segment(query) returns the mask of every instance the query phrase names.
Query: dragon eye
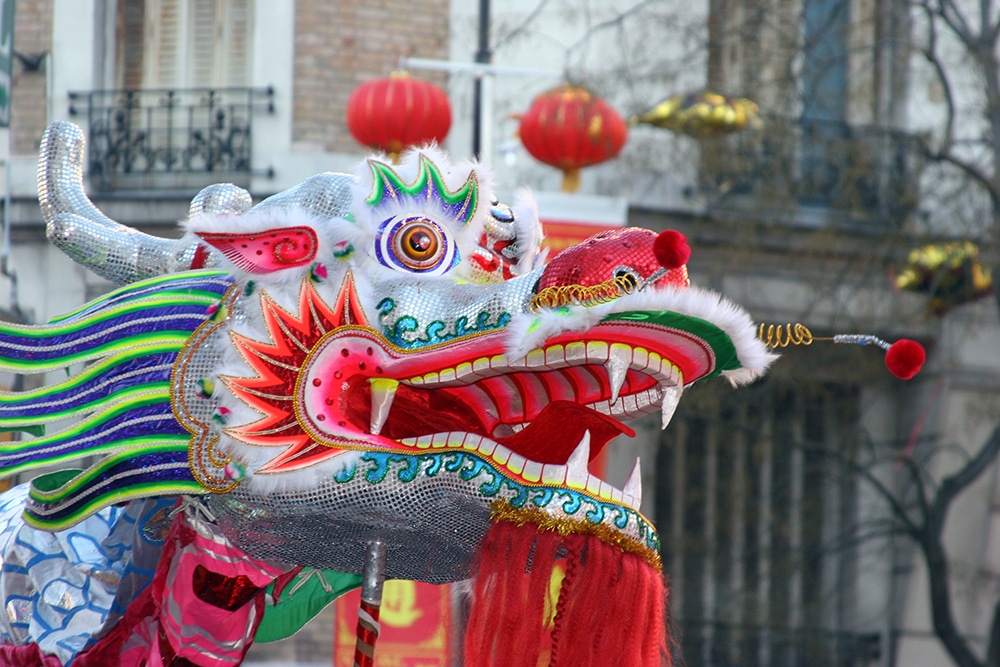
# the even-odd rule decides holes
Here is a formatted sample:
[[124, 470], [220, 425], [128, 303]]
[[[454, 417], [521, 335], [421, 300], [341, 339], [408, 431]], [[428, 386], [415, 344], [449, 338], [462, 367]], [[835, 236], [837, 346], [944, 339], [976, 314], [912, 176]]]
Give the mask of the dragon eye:
[[376, 256], [382, 264], [391, 268], [414, 272], [441, 274], [451, 268], [458, 260], [455, 245], [443, 227], [428, 217], [393, 217], [384, 221], [380, 227], [376, 243]]
[[405, 262], [409, 260], [416, 264], [421, 265], [426, 262], [433, 261], [440, 251], [442, 244], [442, 240], [436, 230], [427, 224], [414, 223], [396, 233], [394, 240], [397, 254]]

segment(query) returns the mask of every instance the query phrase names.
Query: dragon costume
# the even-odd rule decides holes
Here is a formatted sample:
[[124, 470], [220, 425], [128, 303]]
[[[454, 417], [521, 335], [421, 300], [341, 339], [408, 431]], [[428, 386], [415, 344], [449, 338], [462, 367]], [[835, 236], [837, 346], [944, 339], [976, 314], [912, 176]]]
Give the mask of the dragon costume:
[[[92, 205], [82, 187], [83, 136], [74, 125], [56, 122], [45, 132], [39, 170], [40, 200], [50, 239], [73, 259], [118, 284], [118, 290], [44, 325], [0, 324], [0, 366], [10, 372], [55, 378], [38, 389], [0, 394], [0, 427], [36, 434], [0, 448], [4, 476], [45, 468], [45, 473], [1, 496], [0, 664], [237, 666], [258, 632], [270, 636], [308, 601], [309, 615], [342, 590], [357, 585], [373, 552], [383, 576], [439, 583], [471, 579], [464, 664], [534, 667], [544, 654], [551, 665], [657, 665], [671, 662], [657, 531], [642, 513], [639, 466], [620, 490], [589, 472], [588, 463], [635, 418], [659, 412], [666, 427], [686, 385], [720, 375], [737, 385], [755, 379], [773, 359], [744, 311], [715, 293], [689, 286], [686, 242], [680, 234], [631, 228], [601, 233], [542, 263], [538, 217], [528, 200], [510, 208], [493, 197], [489, 170], [477, 163], [455, 164], [433, 147], [408, 153], [398, 165], [376, 157], [365, 161], [354, 175], [323, 173], [252, 206], [248, 192], [231, 185], [210, 186], [194, 198], [181, 240], [158, 239], [113, 222]], [[377, 634], [377, 608], [361, 607], [362, 626]], [[562, 572], [561, 584], [552, 589], [554, 567]]]

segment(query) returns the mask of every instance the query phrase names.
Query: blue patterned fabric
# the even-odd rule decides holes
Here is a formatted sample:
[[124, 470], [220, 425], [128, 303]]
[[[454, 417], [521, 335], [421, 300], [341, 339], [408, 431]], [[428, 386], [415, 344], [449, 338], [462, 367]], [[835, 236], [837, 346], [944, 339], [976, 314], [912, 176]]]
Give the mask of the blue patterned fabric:
[[102, 634], [93, 632], [93, 628], [110, 628], [152, 578], [170, 523], [170, 511], [176, 499], [164, 498], [132, 501], [126, 505], [106, 508], [69, 529], [52, 533], [28, 526], [21, 520], [29, 486], [25, 483], [0, 495], [0, 551], [4, 556], [0, 572], [0, 601], [4, 605], [0, 617], [0, 642], [17, 645], [36, 642], [44, 652], [56, 655], [67, 666], [78, 653]]

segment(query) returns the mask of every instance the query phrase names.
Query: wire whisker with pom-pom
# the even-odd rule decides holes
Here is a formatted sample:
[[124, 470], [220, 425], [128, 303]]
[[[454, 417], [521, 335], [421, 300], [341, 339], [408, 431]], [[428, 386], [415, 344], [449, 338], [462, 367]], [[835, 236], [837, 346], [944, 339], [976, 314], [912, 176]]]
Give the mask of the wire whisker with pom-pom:
[[817, 337], [804, 325], [800, 323], [780, 325], [768, 325], [761, 323], [758, 329], [758, 337], [767, 346], [773, 349], [784, 348], [793, 345], [810, 345], [815, 341], [830, 341], [837, 343], [864, 345], [874, 345], [886, 351], [885, 362], [887, 369], [897, 378], [908, 380], [918, 374], [926, 359], [926, 351], [919, 342], [909, 339], [901, 339], [891, 344], [877, 336], [868, 334], [839, 334], [832, 337]]

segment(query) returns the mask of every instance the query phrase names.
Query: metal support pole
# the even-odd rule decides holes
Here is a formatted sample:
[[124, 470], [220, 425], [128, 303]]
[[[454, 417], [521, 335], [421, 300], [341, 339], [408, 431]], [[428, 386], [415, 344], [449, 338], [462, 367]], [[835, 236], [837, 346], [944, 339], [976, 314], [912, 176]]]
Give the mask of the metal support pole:
[[386, 562], [386, 546], [384, 542], [378, 540], [369, 542], [364, 565], [358, 623], [356, 631], [356, 643], [354, 667], [374, 667], [374, 648], [381, 630], [378, 620], [381, 606]]
[[[484, 113], [486, 109], [484, 103], [484, 74], [479, 74], [475, 81], [473, 104], [473, 126], [472, 149], [473, 154], [476, 158], [483, 159], [483, 151]], [[492, 54], [489, 47], [490, 7], [490, 0], [480, 0], [479, 5], [478, 47], [475, 57], [475, 63], [489, 64]]]

